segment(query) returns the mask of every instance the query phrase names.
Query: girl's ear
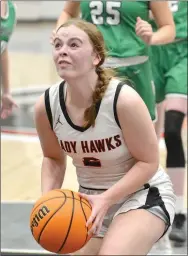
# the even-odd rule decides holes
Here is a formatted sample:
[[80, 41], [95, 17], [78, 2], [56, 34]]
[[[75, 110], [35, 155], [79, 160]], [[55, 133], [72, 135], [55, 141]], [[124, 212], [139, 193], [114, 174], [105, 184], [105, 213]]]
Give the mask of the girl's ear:
[[95, 51], [93, 54], [93, 64], [94, 66], [98, 66], [99, 62], [100, 64], [101, 58]]

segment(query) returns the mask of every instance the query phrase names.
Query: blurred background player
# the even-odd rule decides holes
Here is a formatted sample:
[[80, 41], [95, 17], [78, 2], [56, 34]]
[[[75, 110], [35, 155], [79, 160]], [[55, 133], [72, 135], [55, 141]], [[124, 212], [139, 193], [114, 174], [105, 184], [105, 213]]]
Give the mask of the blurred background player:
[[[167, 152], [166, 165], [167, 171], [174, 185], [175, 193], [177, 197], [176, 208], [176, 214], [170, 235], [170, 239], [176, 242], [180, 245], [186, 240], [185, 223], [186, 218], [184, 212], [184, 199], [183, 201], [185, 178], [185, 173], [186, 167], [185, 156], [181, 134], [183, 121], [187, 113], [187, 59], [188, 55], [187, 46], [187, 41], [188, 37], [187, 32], [187, 1], [169, 1], [170, 8], [173, 13], [174, 20], [176, 28], [176, 37], [173, 43], [162, 46], [151, 46], [151, 60], [154, 79], [154, 83], [156, 88], [156, 101], [158, 105], [158, 120], [156, 124], [156, 130], [159, 138], [160, 138], [163, 125], [164, 125], [164, 135]], [[156, 24], [153, 20], [151, 23], [154, 30], [158, 29]]]
[[[102, 33], [104, 37], [106, 46], [108, 53], [108, 58], [105, 63], [105, 67], [116, 68], [117, 75], [121, 77], [128, 77], [133, 84], [136, 90], [140, 95], [147, 106], [151, 116], [152, 120], [155, 120], [155, 100], [153, 91], [151, 70], [149, 61], [148, 60], [148, 45], [153, 44], [162, 44], [170, 42], [174, 39], [175, 33], [173, 18], [167, 3], [163, 1], [93, 1], [67, 1], [57, 23], [57, 27], [72, 17], [77, 17], [81, 13], [82, 18], [87, 21], [95, 24]], [[149, 21], [149, 7], [152, 10], [159, 28], [157, 32], [153, 33], [151, 26], [147, 21]]]
[[16, 24], [16, 11], [13, 2], [8, 0], [9, 1], [1, 1], [1, 30], [0, 34], [1, 48], [1, 70], [2, 68], [1, 77], [2, 90], [1, 109], [1, 118], [6, 118], [12, 114], [13, 108], [17, 106], [11, 95], [10, 91], [9, 70], [9, 64], [8, 47], [8, 43], [13, 32], [14, 28]]

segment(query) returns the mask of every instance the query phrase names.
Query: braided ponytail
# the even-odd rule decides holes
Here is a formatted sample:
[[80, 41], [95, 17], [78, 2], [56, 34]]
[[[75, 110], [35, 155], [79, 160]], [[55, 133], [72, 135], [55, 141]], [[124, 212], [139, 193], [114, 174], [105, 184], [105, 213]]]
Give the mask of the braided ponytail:
[[93, 128], [95, 124], [96, 114], [96, 105], [103, 97], [111, 79], [114, 75], [114, 71], [110, 69], [105, 69], [99, 66], [98, 68], [97, 66], [96, 72], [98, 75], [98, 81], [92, 96], [92, 99], [93, 101], [91, 106], [85, 110], [84, 117], [85, 122], [84, 127], [90, 126], [90, 124]]

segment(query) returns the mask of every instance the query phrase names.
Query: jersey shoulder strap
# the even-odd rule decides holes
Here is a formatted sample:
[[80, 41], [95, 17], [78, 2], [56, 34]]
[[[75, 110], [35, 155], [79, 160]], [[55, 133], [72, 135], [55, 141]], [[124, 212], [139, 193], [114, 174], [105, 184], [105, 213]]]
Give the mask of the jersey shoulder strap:
[[50, 87], [45, 91], [44, 96], [45, 107], [48, 119], [50, 123], [50, 125], [53, 131], [53, 120], [55, 115], [55, 111], [56, 111], [59, 104], [59, 91], [64, 87], [65, 81], [62, 81], [55, 84]]

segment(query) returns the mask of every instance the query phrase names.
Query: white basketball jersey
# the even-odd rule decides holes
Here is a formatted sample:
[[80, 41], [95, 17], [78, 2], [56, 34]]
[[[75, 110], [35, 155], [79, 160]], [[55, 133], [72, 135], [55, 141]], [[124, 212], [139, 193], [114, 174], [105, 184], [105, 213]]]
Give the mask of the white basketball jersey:
[[129, 86], [116, 79], [112, 79], [108, 87], [102, 100], [97, 104], [96, 109], [97, 114], [96, 119], [95, 126], [83, 128], [73, 124], [67, 112], [65, 103], [66, 85], [64, 81], [49, 88], [45, 93], [45, 103], [48, 117], [52, 128], [59, 142], [61, 149], [69, 156], [73, 159], [73, 163], [76, 168], [77, 175], [79, 184], [84, 187], [94, 189], [106, 189], [110, 187], [124, 176], [127, 171], [135, 164], [135, 160], [130, 153], [124, 141], [121, 129], [119, 125], [116, 109], [116, 105], [119, 93], [123, 85], [124, 86]]

